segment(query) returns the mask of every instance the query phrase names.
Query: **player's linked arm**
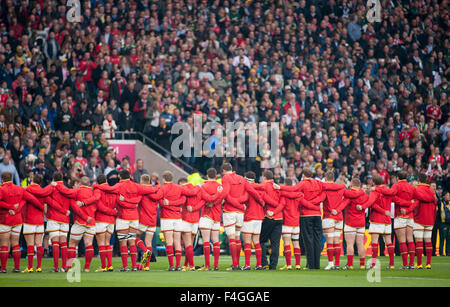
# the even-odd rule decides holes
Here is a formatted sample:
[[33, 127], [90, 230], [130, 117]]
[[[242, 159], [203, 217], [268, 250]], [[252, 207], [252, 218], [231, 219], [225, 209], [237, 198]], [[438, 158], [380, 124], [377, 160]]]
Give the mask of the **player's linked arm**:
[[34, 195], [29, 192], [25, 190], [23, 194], [23, 199], [25, 200], [37, 208], [42, 211], [44, 211], [44, 206]]
[[45, 203], [52, 208], [56, 210], [62, 214], [65, 215], [67, 214], [67, 212], [59, 203], [55, 201], [52, 197], [49, 196], [45, 198]]

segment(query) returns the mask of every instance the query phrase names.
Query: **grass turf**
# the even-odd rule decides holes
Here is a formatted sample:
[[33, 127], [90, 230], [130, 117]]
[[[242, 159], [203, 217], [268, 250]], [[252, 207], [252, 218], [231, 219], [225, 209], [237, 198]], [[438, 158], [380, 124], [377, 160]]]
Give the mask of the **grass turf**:
[[[150, 263], [150, 271], [128, 272], [119, 272], [122, 260], [118, 257], [113, 259], [114, 272], [94, 273], [95, 269], [100, 266], [100, 258], [94, 258], [91, 265], [91, 269], [89, 273], [82, 272], [80, 276], [80, 282], [68, 282], [66, 273], [51, 273], [53, 259], [43, 258], [42, 273], [11, 273], [13, 266], [13, 259], [8, 259], [8, 274], [0, 274], [0, 287], [44, 287], [48, 286], [65, 287], [81, 287], [85, 286], [96, 287], [106, 286], [111, 287], [137, 286], [162, 287], [260, 287], [268, 286], [275, 287], [329, 286], [333, 287], [348, 286], [382, 286], [393, 287], [397, 286], [410, 287], [418, 286], [425, 287], [450, 287], [450, 257], [432, 257], [432, 270], [400, 270], [401, 258], [395, 257], [396, 269], [391, 271], [387, 270], [388, 257], [378, 257], [381, 261], [380, 282], [369, 282], [367, 278], [368, 271], [359, 270], [359, 258], [355, 257], [355, 271], [327, 271], [323, 270], [327, 263], [327, 257], [321, 257], [321, 270], [307, 271], [267, 271], [225, 271], [231, 264], [231, 256], [220, 256], [220, 271], [167, 272], [168, 264], [167, 257], [157, 257], [157, 263]], [[203, 265], [203, 256], [195, 256], [195, 264]], [[21, 259], [21, 269], [24, 269], [27, 263], [25, 259]], [[285, 264], [284, 258], [280, 257], [278, 268]], [[79, 257], [81, 266], [84, 266], [84, 259]], [[302, 256], [302, 265], [306, 264], [306, 258]], [[345, 257], [341, 257], [341, 265], [345, 264]], [[252, 269], [254, 264], [254, 256], [252, 256]], [[241, 256], [241, 266], [244, 260]], [[367, 257], [365, 261], [371, 261]]]

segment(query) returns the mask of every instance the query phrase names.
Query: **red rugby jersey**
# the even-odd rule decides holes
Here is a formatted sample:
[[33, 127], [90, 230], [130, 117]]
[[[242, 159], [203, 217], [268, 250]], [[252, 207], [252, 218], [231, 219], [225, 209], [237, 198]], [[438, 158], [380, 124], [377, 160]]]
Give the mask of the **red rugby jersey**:
[[[214, 202], [206, 202], [205, 206], [201, 209], [201, 217], [207, 217], [216, 222], [221, 222], [221, 213], [223, 197], [225, 195], [219, 194], [217, 198]], [[221, 185], [215, 180], [205, 180], [201, 186], [201, 189], [205, 191], [207, 194], [212, 195], [217, 193], [217, 188]], [[234, 198], [233, 201], [237, 201]]]
[[[173, 183], [165, 183], [161, 188], [163, 196], [159, 201], [160, 209], [160, 219], [181, 219], [181, 207], [186, 200], [186, 197], [182, 195], [182, 189], [180, 186]], [[167, 199], [169, 202], [168, 206], [164, 205], [163, 199]]]
[[[30, 202], [37, 207], [41, 206], [40, 202], [31, 194], [21, 187], [16, 185], [10, 181], [2, 183], [0, 190], [0, 199], [3, 203], [0, 206], [0, 224], [11, 226], [19, 225], [23, 223], [23, 209], [26, 203], [26, 202]], [[9, 214], [9, 210], [13, 210], [15, 214], [13, 215]], [[14, 209], [15, 204], [19, 204], [19, 208]], [[9, 204], [11, 207], [7, 209]]]
[[256, 190], [251, 186], [250, 187], [247, 180], [241, 176], [233, 172], [228, 174], [224, 175], [222, 179], [222, 183], [223, 187], [222, 196], [225, 200], [223, 208], [223, 212], [234, 212], [245, 213], [245, 205], [239, 203], [235, 203], [230, 199], [233, 198], [238, 199], [242, 197], [246, 191], [254, 197], [261, 203], [263, 202], [260, 196]]
[[[163, 196], [162, 190], [159, 187], [156, 193], [150, 193], [143, 195], [139, 207], [139, 223], [148, 227], [156, 227], [157, 223], [157, 212], [158, 202]], [[153, 187], [149, 184], [141, 184], [143, 188], [148, 187]]]
[[[368, 206], [369, 195], [365, 193], [362, 189], [357, 190], [353, 188], [349, 190], [344, 189], [343, 195], [345, 199], [336, 209], [338, 212], [342, 212], [345, 208], [344, 214], [345, 224], [351, 227], [358, 228], [365, 227], [365, 210]], [[359, 204], [362, 208], [362, 210], [358, 210], [357, 207]]]
[[[66, 211], [69, 211], [70, 205], [70, 199], [62, 194], [57, 188], [55, 188], [51, 196], [46, 198], [46, 203], [48, 204], [47, 213], [46, 215], [48, 220], [52, 220], [61, 223], [69, 224], [70, 220], [69, 214], [68, 216]], [[56, 187], [61, 185], [64, 186], [63, 181], [56, 181]]]
[[294, 227], [298, 226], [294, 220], [297, 216], [296, 212], [292, 206], [297, 206], [299, 216], [310, 216], [310, 213], [318, 210], [320, 211], [320, 202], [324, 200], [325, 194], [321, 194], [314, 198], [310, 201], [306, 200], [302, 192], [294, 192], [282, 191], [281, 194], [282, 197], [288, 199], [285, 202], [284, 206], [289, 206], [287, 212], [286, 210], [286, 215], [288, 219], [287, 223], [283, 225]]
[[436, 201], [436, 197], [435, 193], [428, 184], [418, 184], [415, 189], [414, 197], [416, 201], [414, 203], [408, 210], [408, 214], [411, 210], [414, 214], [414, 222], [421, 225], [426, 226], [433, 226], [435, 221], [437, 208]]
[[[254, 183], [249, 185], [256, 188], [254, 190], [260, 191], [261, 199], [265, 202], [264, 207], [265, 217], [276, 220], [283, 220], [283, 215], [281, 210], [277, 210], [278, 207], [282, 205], [280, 195], [281, 195], [280, 191], [273, 188], [273, 180], [270, 180], [263, 183], [258, 184]], [[273, 216], [267, 216], [267, 211], [273, 211]], [[250, 195], [250, 199], [255, 198]]]
[[[98, 193], [94, 193], [93, 189], [88, 186], [82, 186], [76, 189], [70, 189], [61, 184], [56, 187], [60, 193], [73, 200], [70, 205], [74, 212], [74, 222], [83, 225], [91, 227], [95, 225], [95, 220], [96, 204], [101, 197]], [[76, 200], [85, 203], [80, 207], [76, 204]], [[86, 222], [89, 216], [92, 219], [90, 223]]]
[[342, 203], [345, 185], [343, 184], [339, 184], [332, 182], [322, 182], [323, 190], [324, 195], [325, 193], [325, 198], [323, 202], [323, 219], [332, 219], [338, 221], [342, 221], [343, 219], [342, 211], [335, 215], [331, 214], [331, 211], [336, 208]]
[[101, 184], [93, 184], [94, 193], [99, 199], [96, 205], [95, 217], [95, 221], [101, 223], [114, 224], [117, 213], [116, 206], [117, 208], [117, 194], [107, 192], [98, 187], [103, 185], [110, 186], [106, 183]]
[[402, 208], [407, 210], [412, 204], [413, 197], [415, 188], [407, 183], [406, 180], [403, 180], [393, 185], [391, 189], [381, 186], [376, 187], [377, 191], [381, 192], [384, 196], [390, 196], [395, 205], [394, 208], [394, 218], [401, 216], [401, 217], [412, 218], [412, 213], [406, 214], [404, 215], [400, 213]]
[[52, 185], [48, 185], [44, 188], [40, 187], [41, 186], [37, 184], [33, 183], [25, 189], [36, 197], [40, 204], [40, 206], [36, 206], [31, 202], [27, 202], [24, 211], [24, 223], [32, 225], [44, 225], [44, 206], [46, 197], [50, 196], [54, 189]]
[[[371, 207], [370, 214], [370, 223], [390, 225], [392, 222], [390, 213], [391, 209], [392, 196], [386, 196], [377, 190], [370, 192], [368, 203], [367, 206]], [[385, 214], [388, 210], [389, 214]]]

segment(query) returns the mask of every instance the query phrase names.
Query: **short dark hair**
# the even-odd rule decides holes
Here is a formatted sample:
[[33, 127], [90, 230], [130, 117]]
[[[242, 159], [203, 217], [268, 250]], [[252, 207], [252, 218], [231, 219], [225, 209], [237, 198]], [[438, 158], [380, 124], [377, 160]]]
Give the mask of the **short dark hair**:
[[265, 170], [263, 173], [263, 177], [264, 177], [269, 180], [272, 180], [273, 178], [273, 172], [270, 170]]
[[302, 172], [305, 177], [310, 178], [313, 176], [313, 173], [311, 169], [307, 167], [303, 167], [303, 168]]
[[61, 172], [55, 172], [53, 175], [53, 180], [56, 181], [61, 181], [63, 180], [63, 176]]
[[209, 168], [207, 171], [207, 177], [211, 179], [215, 179], [217, 176], [217, 172], [215, 168]]
[[382, 185], [383, 183], [383, 179], [380, 175], [376, 174], [373, 177], [373, 181], [375, 185]]
[[399, 180], [405, 180], [407, 176], [407, 173], [404, 171], [399, 171], [397, 175]]
[[41, 184], [43, 180], [43, 176], [40, 174], [35, 174], [33, 178], [33, 183], [40, 185]]
[[183, 184], [188, 182], [187, 178], [183, 177], [178, 180], [178, 184]]
[[1, 179], [3, 183], [6, 182], [12, 181], [12, 173], [10, 172], [3, 172], [1, 175]]
[[104, 174], [100, 174], [97, 178], [97, 182], [98, 184], [102, 184], [107, 182], [106, 176]]
[[427, 183], [429, 182], [428, 177], [425, 173], [420, 173], [418, 176], [418, 181], [421, 183]]
[[173, 176], [172, 172], [168, 171], [166, 171], [162, 174], [164, 175], [162, 176], [164, 180], [168, 182], [172, 182], [173, 180]]
[[256, 178], [256, 174], [252, 171], [249, 171], [244, 174], [246, 178], [251, 179], [255, 180], [254, 179]]
[[360, 187], [361, 186], [361, 182], [359, 178], [353, 178], [351, 181], [351, 185], [354, 186]]
[[327, 180], [332, 181], [333, 181], [335, 177], [334, 172], [330, 171], [328, 171], [327, 173], [326, 171], [325, 177]]
[[223, 163], [222, 168], [221, 166], [222, 170], [223, 171], [232, 171], [232, 167], [230, 163]]
[[291, 178], [287, 178], [284, 180], [284, 184], [287, 186], [292, 186], [293, 184], [293, 180]]
[[124, 169], [120, 171], [119, 174], [120, 178], [124, 180], [129, 179], [130, 177], [130, 172], [128, 170]]

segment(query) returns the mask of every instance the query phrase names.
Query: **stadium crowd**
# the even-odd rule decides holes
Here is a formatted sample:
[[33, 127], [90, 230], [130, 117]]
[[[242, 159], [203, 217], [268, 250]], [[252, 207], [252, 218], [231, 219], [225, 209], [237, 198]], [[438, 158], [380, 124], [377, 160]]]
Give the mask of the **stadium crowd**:
[[[377, 171], [388, 184], [399, 169], [407, 170], [411, 181], [421, 170], [447, 187], [450, 150], [448, 139], [450, 129], [448, 94], [448, 10], [436, 1], [382, 1], [382, 22], [368, 23], [366, 1], [224, 1], [81, 1], [81, 23], [68, 22], [65, 1], [42, 1], [4, 1], [1, 6], [0, 81], [0, 126], [3, 144], [0, 155], [9, 153], [21, 179], [26, 178], [25, 166], [29, 153], [39, 158], [49, 173], [59, 166], [73, 171], [77, 157], [96, 158], [99, 166], [106, 168], [109, 162], [107, 139], [113, 137], [116, 130], [143, 132], [169, 150], [171, 125], [178, 121], [191, 122], [194, 113], [202, 114], [203, 121], [281, 122], [281, 163], [274, 169], [276, 181], [289, 177], [300, 179], [302, 166], [309, 166], [320, 179], [330, 168], [343, 183], [358, 175], [365, 183]], [[237, 172], [254, 171], [260, 178], [262, 157], [230, 159]], [[187, 162], [204, 173], [211, 165], [218, 170], [223, 161], [203, 158], [185, 158]], [[75, 132], [91, 129], [93, 133], [80, 141]]]
[[[53, 173], [61, 170], [67, 185], [86, 174], [94, 184], [99, 174], [122, 168], [132, 170], [128, 160], [119, 161], [107, 142], [118, 131], [141, 132], [169, 150], [171, 141], [170, 130], [175, 121], [192, 123], [193, 114], [201, 114], [203, 121], [279, 122], [282, 133], [279, 165], [273, 169], [275, 182], [283, 183], [286, 178], [300, 180], [304, 166], [312, 170], [316, 179], [323, 180], [326, 171], [333, 171], [337, 182], [348, 183], [358, 176], [364, 184], [370, 184], [375, 174], [382, 175], [385, 184], [395, 184], [398, 171], [406, 170], [408, 182], [414, 182], [423, 171], [445, 191], [449, 189], [450, 132], [448, 74], [448, 9], [435, 0], [415, 1], [380, 1], [382, 22], [369, 23], [366, 16], [368, 9], [366, 1], [222, 1], [81, 1], [81, 22], [68, 22], [66, 1], [31, 1], [5, 0], [0, 5], [0, 129], [2, 141], [0, 148], [0, 174], [6, 171], [13, 173], [13, 183], [29, 185], [32, 174], [43, 174], [43, 186], [49, 184]], [[265, 157], [251, 158], [227, 158], [239, 175], [251, 170], [260, 178], [264, 169], [261, 165]], [[225, 159], [185, 158], [186, 162], [204, 174], [210, 166], [219, 170]], [[84, 137], [79, 131], [89, 131]]]

